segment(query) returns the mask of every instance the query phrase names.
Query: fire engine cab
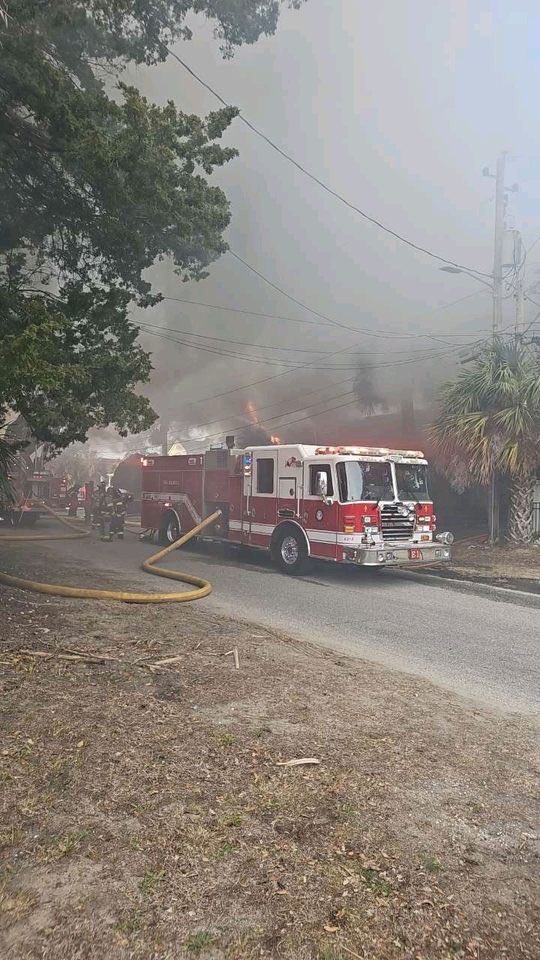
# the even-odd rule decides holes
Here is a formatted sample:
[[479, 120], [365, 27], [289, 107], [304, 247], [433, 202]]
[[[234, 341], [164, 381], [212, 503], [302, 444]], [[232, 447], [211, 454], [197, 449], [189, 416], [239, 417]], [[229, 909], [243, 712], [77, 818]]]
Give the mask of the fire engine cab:
[[297, 444], [263, 446], [242, 450], [234, 450], [232, 438], [228, 438], [229, 448], [211, 449], [204, 454], [148, 457], [142, 460], [142, 527], [148, 532], [157, 533], [161, 542], [172, 543], [212, 512], [221, 509], [221, 517], [209, 530], [208, 538], [268, 550], [282, 571], [299, 574], [307, 558], [349, 563], [375, 568], [450, 560], [451, 533], [436, 534], [436, 519], [428, 490], [427, 463], [421, 451], [365, 447], [320, 447]]

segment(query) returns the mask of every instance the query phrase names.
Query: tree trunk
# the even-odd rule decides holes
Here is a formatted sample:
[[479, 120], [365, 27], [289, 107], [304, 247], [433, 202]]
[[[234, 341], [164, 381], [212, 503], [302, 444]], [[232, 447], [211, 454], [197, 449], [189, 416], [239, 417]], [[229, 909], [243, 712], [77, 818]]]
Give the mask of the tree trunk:
[[517, 477], [512, 480], [508, 529], [508, 538], [512, 543], [521, 544], [527, 544], [532, 541], [533, 529], [533, 521], [532, 508], [535, 479], [533, 475], [522, 477]]

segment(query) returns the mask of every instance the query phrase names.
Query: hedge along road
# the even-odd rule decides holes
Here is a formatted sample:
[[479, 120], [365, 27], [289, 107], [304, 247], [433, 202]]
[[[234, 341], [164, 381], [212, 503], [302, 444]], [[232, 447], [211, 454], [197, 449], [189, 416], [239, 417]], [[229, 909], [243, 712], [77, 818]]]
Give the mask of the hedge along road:
[[[288, 577], [273, 569], [265, 555], [253, 551], [246, 557], [226, 556], [220, 546], [207, 544], [173, 553], [169, 566], [212, 580], [214, 591], [201, 607], [277, 630], [300, 640], [307, 640], [348, 655], [364, 658], [426, 679], [480, 703], [508, 712], [536, 713], [540, 702], [540, 608], [527, 605], [519, 597], [502, 599], [450, 588], [445, 584], [416, 582], [389, 571], [375, 577], [348, 567], [335, 568], [319, 562], [303, 578]], [[155, 581], [136, 568], [156, 548], [139, 542], [134, 535], [122, 542], [102, 543], [99, 539], [14, 545], [10, 564], [6, 545], [0, 548], [0, 569], [9, 572], [13, 562], [19, 574], [30, 576], [40, 567], [45, 579], [88, 583], [88, 570], [93, 570], [92, 585], [107, 586], [107, 572], [126, 580], [126, 588], [155, 590]], [[63, 568], [58, 576], [53, 557]], [[156, 629], [160, 620], [156, 611]]]

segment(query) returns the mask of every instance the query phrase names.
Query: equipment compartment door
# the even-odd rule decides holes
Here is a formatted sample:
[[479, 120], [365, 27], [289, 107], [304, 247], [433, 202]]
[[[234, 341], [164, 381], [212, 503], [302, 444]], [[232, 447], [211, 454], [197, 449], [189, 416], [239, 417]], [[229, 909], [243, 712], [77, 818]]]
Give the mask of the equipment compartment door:
[[296, 475], [287, 477], [280, 476], [278, 482], [278, 493], [277, 514], [278, 522], [286, 518], [294, 518], [297, 514], [297, 502], [298, 492], [297, 485], [298, 479]]
[[241, 507], [241, 536], [242, 542], [249, 543], [251, 532], [251, 509], [253, 474], [253, 457], [251, 451], [246, 451], [243, 456], [243, 481]]

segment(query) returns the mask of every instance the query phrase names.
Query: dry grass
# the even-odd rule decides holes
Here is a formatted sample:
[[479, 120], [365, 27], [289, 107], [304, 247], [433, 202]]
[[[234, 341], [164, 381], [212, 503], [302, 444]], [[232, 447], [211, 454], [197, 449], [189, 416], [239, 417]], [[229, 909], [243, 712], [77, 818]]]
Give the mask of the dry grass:
[[[2, 718], [0, 922], [3, 960], [73, 960], [175, 960], [181, 958], [244, 960], [273, 956], [289, 960], [414, 960], [538, 958], [540, 942], [535, 922], [538, 808], [535, 804], [534, 732], [528, 720], [488, 714], [423, 682], [297, 644], [261, 629], [213, 617], [201, 606], [180, 609], [44, 601], [4, 591], [0, 657], [3, 674]], [[114, 658], [100, 663], [58, 658], [65, 649]], [[321, 759], [318, 767], [281, 767], [277, 762], [307, 755]], [[182, 660], [153, 670], [154, 662], [181, 653]], [[225, 653], [235, 645], [240, 650], [240, 671]], [[49, 652], [47, 659], [20, 651]]]
[[523, 580], [540, 582], [540, 543], [529, 546], [520, 547], [507, 544], [498, 546], [476, 543], [456, 543], [452, 549], [452, 555], [451, 569], [460, 575], [470, 575], [474, 577], [497, 581], [502, 584], [506, 581]]

